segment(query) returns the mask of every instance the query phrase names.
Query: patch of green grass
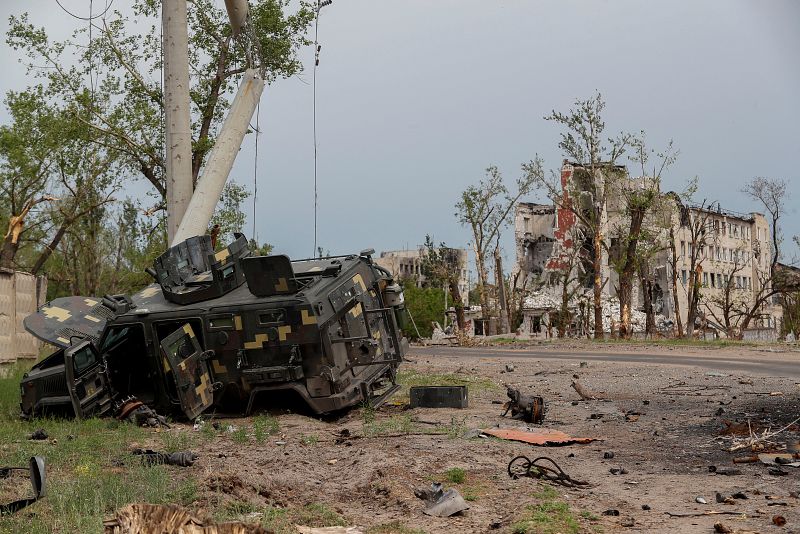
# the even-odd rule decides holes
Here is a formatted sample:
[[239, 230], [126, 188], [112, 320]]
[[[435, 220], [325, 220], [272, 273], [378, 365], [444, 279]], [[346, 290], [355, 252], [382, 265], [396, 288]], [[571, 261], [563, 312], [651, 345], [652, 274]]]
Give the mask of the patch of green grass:
[[368, 436], [376, 436], [390, 434], [408, 434], [418, 430], [417, 425], [413, 422], [411, 414], [404, 414], [402, 415], [397, 415], [384, 419], [378, 420], [374, 420], [370, 423], [364, 424], [363, 429], [364, 434]]
[[415, 386], [454, 386], [467, 385], [471, 392], [484, 391], [499, 391], [503, 388], [491, 380], [487, 378], [476, 375], [466, 375], [451, 373], [423, 373], [413, 370], [405, 370], [398, 372], [397, 383], [403, 385], [406, 391], [407, 396], [407, 388]]
[[241, 519], [248, 514], [261, 514], [261, 525], [268, 530], [278, 534], [293, 534], [297, 532], [295, 525], [301, 525], [315, 527], [324, 527], [347, 526], [347, 521], [338, 513], [323, 503], [313, 503], [300, 507], [283, 508], [270, 506], [263, 508], [255, 507], [248, 503], [237, 501], [233, 507], [227, 506], [223, 513], [218, 515], [220, 519], [229, 520]]
[[459, 484], [463, 483], [466, 479], [466, 472], [464, 469], [457, 467], [448, 469], [445, 473], [445, 479], [451, 483], [455, 484]]
[[187, 451], [192, 450], [195, 442], [195, 437], [188, 432], [187, 432], [174, 429], [160, 433], [161, 438], [165, 452], [170, 452]]
[[319, 439], [316, 435], [301, 435], [300, 439], [302, 444], [305, 445], [315, 445], [318, 443]]
[[279, 423], [276, 418], [270, 415], [265, 415], [261, 414], [253, 418], [253, 433], [257, 442], [264, 442], [268, 436], [275, 434], [279, 431]]
[[249, 437], [247, 431], [248, 430], [246, 425], [239, 425], [234, 431], [230, 433], [230, 436], [233, 441], [239, 444], [244, 444], [249, 441]]
[[392, 522], [380, 524], [367, 529], [367, 534], [427, 534], [424, 530], [411, 528], [406, 526], [399, 521], [392, 521]]
[[600, 517], [593, 513], [588, 511], [583, 511], [579, 513], [581, 517], [589, 521], [597, 521], [601, 518]]
[[593, 339], [587, 340], [588, 344], [630, 344], [659, 346], [678, 347], [694, 347], [715, 348], [738, 347], [751, 347], [773, 345], [769, 343], [760, 343], [748, 341], [725, 339], [713, 339], [705, 340], [701, 339], [669, 338], [644, 339], [638, 338], [627, 339], [609, 338], [603, 339]]
[[453, 416], [449, 424], [436, 425], [431, 433], [438, 434], [445, 434], [452, 439], [460, 438], [469, 430], [466, 424], [466, 417], [459, 419]]
[[512, 525], [511, 529], [514, 534], [577, 534], [581, 527], [567, 503], [555, 499], [559, 496], [556, 490], [548, 486], [542, 486], [541, 490], [533, 495], [541, 501], [536, 504], [527, 506], [521, 517]]

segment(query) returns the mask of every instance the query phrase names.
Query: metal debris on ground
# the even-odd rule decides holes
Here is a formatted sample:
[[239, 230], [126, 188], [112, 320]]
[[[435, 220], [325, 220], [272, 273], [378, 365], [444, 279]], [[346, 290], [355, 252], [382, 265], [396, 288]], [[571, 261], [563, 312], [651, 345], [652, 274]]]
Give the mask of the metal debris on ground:
[[198, 457], [195, 453], [188, 451], [182, 451], [170, 453], [160, 452], [147, 449], [133, 449], [132, 454], [137, 456], [141, 456], [144, 462], [148, 465], [156, 465], [160, 464], [171, 465], [186, 467], [192, 466]]
[[518, 390], [508, 386], [507, 389], [507, 396], [511, 399], [504, 404], [505, 410], [502, 415], [504, 417], [510, 412], [513, 419], [519, 419], [532, 424], [541, 424], [544, 418], [546, 407], [543, 397], [524, 395]]
[[428, 408], [468, 408], [468, 390], [467, 386], [416, 386], [410, 388], [409, 394], [411, 408], [421, 407]]
[[119, 421], [127, 421], [141, 427], [148, 427], [155, 428], [159, 427], [170, 428], [169, 424], [167, 423], [166, 418], [158, 414], [152, 409], [137, 399], [133, 398], [124, 401], [118, 417]]
[[719, 475], [732, 476], [740, 475], [742, 474], [739, 469], [724, 467], [718, 467], [711, 464], [708, 468], [708, 472]]
[[469, 506], [458, 491], [452, 488], [444, 490], [441, 483], [433, 483], [430, 488], [420, 488], [414, 490], [414, 495], [428, 503], [423, 513], [430, 516], [439, 517], [449, 517], [469, 509]]
[[48, 435], [44, 429], [38, 429], [31, 433], [28, 437], [29, 440], [44, 440], [48, 439]]
[[527, 443], [534, 445], [559, 445], [584, 444], [599, 440], [599, 438], [577, 437], [573, 437], [560, 431], [544, 428], [538, 428], [534, 430], [492, 428], [494, 429], [484, 429], [481, 433], [502, 439]]
[[588, 482], [577, 480], [571, 477], [552, 459], [548, 457], [538, 457], [531, 461], [528, 457], [521, 455], [514, 458], [509, 462], [507, 470], [510, 477], [515, 480], [524, 476], [553, 482], [570, 488], [588, 486]]
[[32, 504], [46, 495], [45, 459], [39, 456], [30, 457], [28, 467], [4, 467], [0, 468], [0, 478], [4, 479], [9, 477], [12, 471], [18, 470], [23, 471], [28, 471], [34, 494], [34, 497], [21, 499], [5, 504], [0, 505], [0, 516], [9, 515], [14, 513]]
[[177, 532], [185, 534], [267, 534], [268, 531], [259, 525], [236, 522], [217, 523], [210, 519], [202, 520], [195, 517], [186, 509], [175, 505], [163, 505], [140, 503], [128, 505], [116, 511], [112, 517], [103, 522], [105, 534], [148, 533]]
[[757, 455], [758, 460], [763, 464], [773, 466], [789, 467], [796, 468], [800, 467], [800, 453], [763, 453]]

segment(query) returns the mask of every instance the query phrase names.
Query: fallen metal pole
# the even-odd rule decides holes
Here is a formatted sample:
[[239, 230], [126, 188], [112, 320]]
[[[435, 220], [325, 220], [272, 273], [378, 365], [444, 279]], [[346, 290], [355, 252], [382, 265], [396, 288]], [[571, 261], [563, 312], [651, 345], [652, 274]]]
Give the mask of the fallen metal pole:
[[200, 178], [187, 208], [187, 215], [182, 221], [176, 233], [170, 242], [171, 247], [189, 238], [205, 234], [228, 177], [264, 88], [264, 82], [255, 69], [248, 69], [244, 74], [238, 90]]

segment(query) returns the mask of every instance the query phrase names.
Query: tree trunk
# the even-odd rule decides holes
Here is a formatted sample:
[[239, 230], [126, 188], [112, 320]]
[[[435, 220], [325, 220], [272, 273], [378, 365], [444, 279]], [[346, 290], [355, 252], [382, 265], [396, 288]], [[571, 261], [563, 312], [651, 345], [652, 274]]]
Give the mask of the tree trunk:
[[594, 271], [593, 297], [594, 315], [594, 339], [604, 339], [602, 303], [601, 299], [602, 295], [602, 235], [600, 230], [596, 229], [593, 237], [594, 245], [593, 267]]
[[621, 338], [630, 338], [631, 334], [631, 313], [633, 286], [633, 282], [636, 271], [636, 254], [639, 236], [641, 231], [645, 210], [640, 208], [632, 210], [631, 215], [630, 224], [625, 256], [625, 263], [621, 273], [619, 282], [620, 318], [620, 324], [619, 333]]
[[642, 265], [639, 270], [640, 277], [640, 281], [642, 288], [644, 304], [644, 308], [646, 316], [645, 332], [647, 336], [653, 336], [655, 333], [655, 317], [652, 298], [653, 294], [653, 283], [647, 273], [648, 269]]
[[0, 268], [9, 269], [14, 269], [15, 265], [14, 259], [18, 248], [18, 242], [12, 239], [12, 235], [8, 235], [3, 241], [2, 246], [0, 249]]
[[696, 319], [699, 300], [699, 274], [695, 268], [690, 271], [689, 276], [689, 282], [688, 305], [686, 331], [686, 339], [692, 339]]
[[510, 323], [508, 313], [508, 304], [506, 298], [506, 294], [502, 266], [502, 261], [499, 249], [496, 248], [494, 252], [495, 264], [495, 272], [497, 292], [497, 298], [499, 302], [500, 313], [499, 324], [500, 333], [506, 333], [510, 332]]
[[450, 292], [453, 299], [453, 304], [455, 311], [457, 325], [460, 331], [464, 331], [466, 323], [465, 322], [464, 311], [462, 298], [458, 284], [458, 280], [454, 278], [450, 278], [449, 283]]
[[559, 314], [558, 333], [558, 338], [565, 338], [567, 327], [571, 321], [569, 309], [569, 273], [567, 273], [562, 283], [562, 296], [561, 309]]
[[53, 237], [50, 242], [41, 253], [33, 267], [31, 272], [35, 275], [39, 273], [63, 237], [67, 229], [72, 222], [67, 219], [65, 219], [59, 227], [56, 233]]
[[478, 269], [478, 275], [479, 279], [478, 284], [478, 288], [481, 304], [481, 313], [484, 327], [483, 332], [484, 336], [489, 334], [489, 322], [490, 314], [488, 302], [487, 286], [488, 276], [486, 271], [484, 253], [476, 247], [476, 261]]
[[674, 311], [675, 321], [678, 337], [683, 337], [683, 330], [680, 312], [680, 306], [678, 298], [678, 291], [677, 254], [674, 231], [672, 227], [670, 227], [670, 237], [669, 235], [671, 254], [670, 260], [671, 266], [672, 288], [672, 292]]

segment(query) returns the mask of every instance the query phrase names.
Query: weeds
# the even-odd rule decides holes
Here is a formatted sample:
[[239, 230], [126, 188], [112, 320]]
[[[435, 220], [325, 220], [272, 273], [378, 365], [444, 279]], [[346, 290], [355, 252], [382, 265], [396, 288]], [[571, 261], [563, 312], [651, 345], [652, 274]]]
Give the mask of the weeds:
[[317, 436], [315, 435], [302, 435], [300, 439], [301, 439], [301, 443], [304, 445], [315, 445], [317, 444], [319, 440]]
[[239, 444], [243, 444], [248, 443], [249, 439], [247, 431], [247, 425], [241, 425], [236, 428], [230, 433], [231, 439], [235, 442]]
[[253, 434], [257, 442], [264, 442], [268, 436], [275, 434], [279, 431], [279, 422], [275, 417], [268, 415], [262, 415], [264, 414], [256, 416], [253, 420]]
[[522, 517], [511, 526], [513, 534], [554, 534], [558, 533], [569, 534], [577, 534], [580, 529], [580, 525], [572, 513], [567, 503], [556, 500], [559, 495], [557, 491], [549, 486], [542, 486], [540, 491], [533, 495], [541, 501], [534, 505], [527, 506]]
[[455, 484], [459, 484], [463, 483], [466, 479], [466, 471], [461, 468], [456, 467], [448, 469], [445, 473], [445, 477], [448, 482]]
[[374, 526], [367, 529], [367, 534], [426, 534], [425, 530], [411, 528], [404, 525], [399, 521], [393, 521], [391, 522]]

